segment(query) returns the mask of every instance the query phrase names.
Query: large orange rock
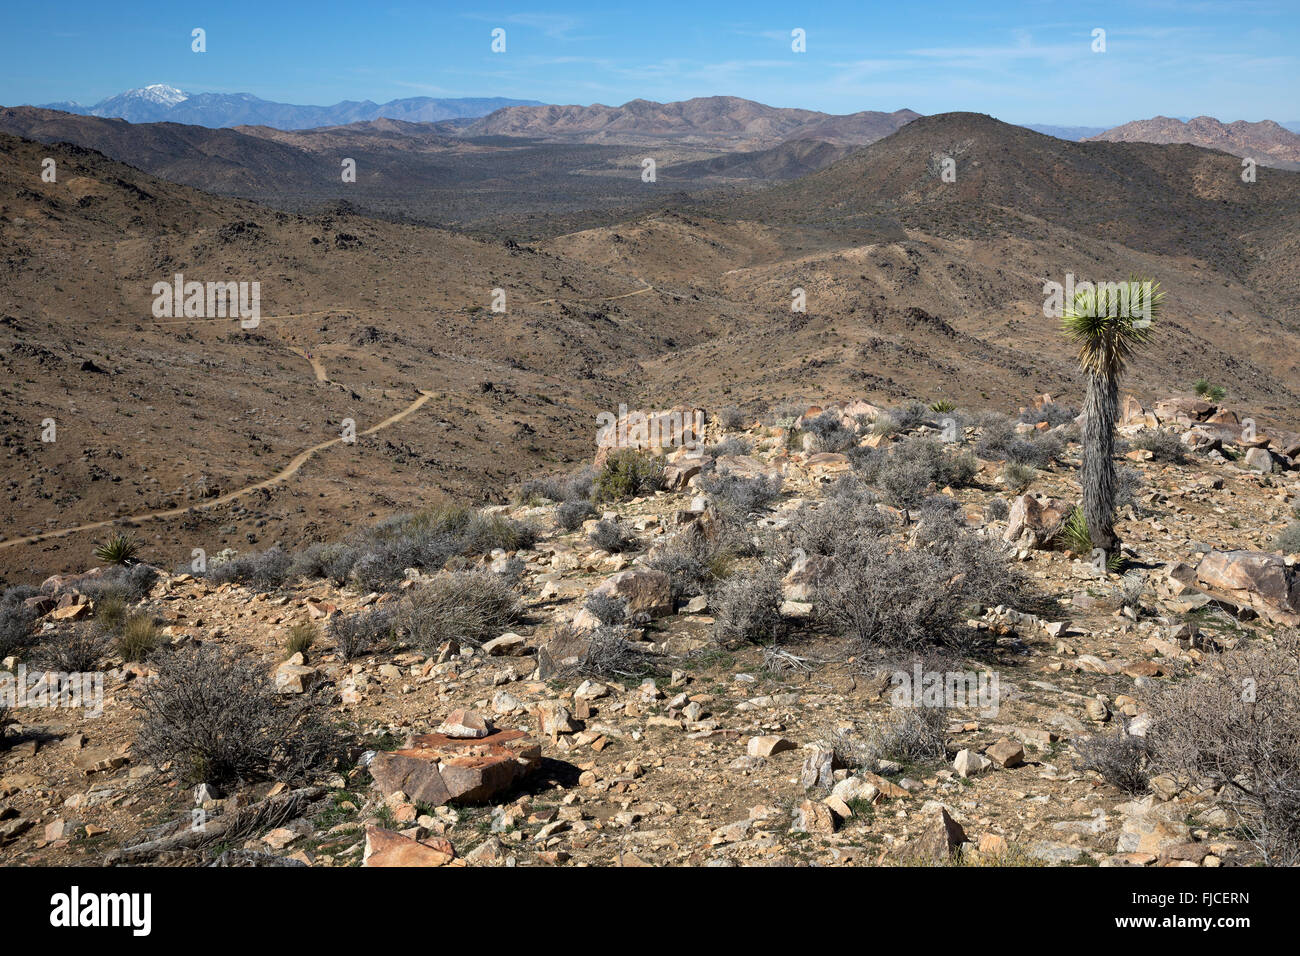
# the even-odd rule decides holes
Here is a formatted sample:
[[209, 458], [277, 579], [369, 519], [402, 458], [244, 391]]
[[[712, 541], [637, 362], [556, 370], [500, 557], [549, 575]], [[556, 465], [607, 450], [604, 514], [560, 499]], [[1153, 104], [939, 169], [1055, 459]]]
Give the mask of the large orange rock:
[[366, 840], [363, 858], [363, 867], [433, 867], [446, 865], [456, 857], [452, 843], [439, 838], [429, 838], [422, 841], [416, 840], [399, 833], [370, 825], [366, 829]]
[[437, 806], [452, 802], [482, 803], [507, 790], [539, 766], [541, 759], [540, 746], [520, 730], [500, 730], [478, 739], [458, 739], [435, 733], [414, 736], [409, 747], [399, 750], [375, 753], [369, 769], [377, 785], [386, 796], [401, 791], [412, 802]]
[[1178, 397], [1156, 402], [1153, 410], [1156, 417], [1160, 422], [1173, 422], [1186, 426], [1207, 421], [1217, 410], [1217, 406], [1198, 398]]

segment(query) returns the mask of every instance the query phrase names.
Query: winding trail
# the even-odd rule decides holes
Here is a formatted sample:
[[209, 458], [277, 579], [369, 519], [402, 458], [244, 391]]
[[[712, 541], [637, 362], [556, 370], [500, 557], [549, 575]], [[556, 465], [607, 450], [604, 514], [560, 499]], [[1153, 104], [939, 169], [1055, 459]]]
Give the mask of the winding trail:
[[[341, 436], [316, 444], [300, 452], [282, 469], [270, 477], [207, 501], [166, 510], [132, 515], [124, 515], [71, 527], [0, 541], [0, 549], [35, 543], [125, 524], [132, 525], [152, 520], [179, 517], [189, 513], [217, 508], [260, 490], [269, 488], [294, 476], [308, 460], [321, 451], [344, 442]], [[396, 424], [417, 410], [433, 397], [433, 392], [420, 388], [418, 398], [405, 408], [375, 425], [361, 431], [358, 435], [369, 435]], [[318, 383], [333, 384], [320, 360], [303, 348], [283, 342], [285, 348], [309, 362]], [[645, 287], [624, 294], [593, 300], [570, 300], [580, 304], [589, 304], [618, 300], [655, 291], [653, 285], [638, 277]], [[340, 311], [336, 309], [263, 317], [268, 321], [328, 314]], [[166, 325], [225, 320], [203, 319], [186, 319], [160, 322], [156, 324]], [[557, 302], [557, 297], [523, 304], [528, 305], [545, 305]], [[444, 358], [470, 361], [464, 357], [438, 352]]]
[[[294, 476], [309, 459], [319, 452], [334, 445], [343, 443], [343, 438], [339, 437], [316, 444], [299, 453], [280, 471], [270, 477], [207, 501], [162, 511], [120, 516], [114, 518], [4, 541], [0, 541], [0, 549], [26, 544], [30, 544], [83, 532], [97, 530], [121, 524], [135, 524], [150, 520], [177, 517], [196, 511], [203, 511], [222, 506], [254, 492], [271, 487]], [[432, 392], [421, 390], [418, 398], [404, 409], [377, 424], [358, 433], [360, 435], [369, 435], [395, 424], [410, 415], [434, 396]]]

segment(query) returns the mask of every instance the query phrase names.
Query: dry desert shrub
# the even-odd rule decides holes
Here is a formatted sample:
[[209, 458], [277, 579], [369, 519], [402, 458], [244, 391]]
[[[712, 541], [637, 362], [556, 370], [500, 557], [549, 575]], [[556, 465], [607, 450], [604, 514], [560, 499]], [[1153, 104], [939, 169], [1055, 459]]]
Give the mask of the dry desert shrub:
[[398, 608], [397, 619], [412, 643], [427, 649], [435, 649], [447, 641], [454, 640], [462, 644], [477, 645], [498, 636], [521, 615], [523, 607], [518, 594], [498, 575], [482, 570], [442, 573], [410, 591]]
[[660, 489], [663, 483], [664, 462], [661, 458], [643, 453], [633, 449], [621, 449], [610, 454], [594, 480], [594, 496], [596, 501], [622, 501], [641, 495], [650, 494]]
[[769, 564], [763, 564], [755, 573], [732, 576], [721, 583], [710, 596], [709, 604], [715, 616], [714, 634], [717, 641], [726, 644], [740, 642], [766, 644], [778, 641], [785, 632], [785, 623], [780, 613], [783, 598], [780, 570]]
[[1269, 864], [1290, 866], [1300, 863], [1300, 632], [1285, 629], [1269, 640], [1251, 640], [1209, 659], [1197, 677], [1165, 688], [1152, 703], [1153, 724], [1148, 734], [1155, 752], [1154, 769], [1194, 783], [1205, 783], [1219, 790], [1222, 800], [1236, 810], [1251, 841]]
[[187, 647], [158, 661], [156, 677], [144, 682], [136, 705], [142, 716], [135, 747], [141, 758], [159, 766], [168, 764], [184, 784], [273, 779], [291, 783], [301, 781], [330, 764], [338, 752], [338, 736], [326, 719], [325, 705], [314, 695], [288, 702], [276, 692], [262, 663], [245, 654], [229, 656], [207, 645]]
[[1131, 795], [1140, 795], [1149, 789], [1152, 753], [1151, 743], [1144, 737], [1132, 735], [1122, 729], [1115, 733], [1094, 735], [1076, 742], [1075, 747], [1079, 757], [1077, 768], [1096, 772], [1108, 783]]
[[578, 529], [588, 517], [594, 514], [594, 509], [589, 501], [585, 499], [563, 501], [556, 509], [556, 526], [566, 532], [572, 532]]
[[327, 627], [327, 635], [335, 649], [343, 660], [353, 660], [381, 647], [392, 638], [398, 625], [396, 613], [392, 606], [385, 605], [362, 610], [354, 614], [336, 615], [331, 618]]
[[624, 525], [616, 521], [608, 520], [602, 520], [597, 523], [588, 536], [593, 545], [597, 548], [610, 553], [622, 553], [638, 550], [639, 542], [635, 533]]

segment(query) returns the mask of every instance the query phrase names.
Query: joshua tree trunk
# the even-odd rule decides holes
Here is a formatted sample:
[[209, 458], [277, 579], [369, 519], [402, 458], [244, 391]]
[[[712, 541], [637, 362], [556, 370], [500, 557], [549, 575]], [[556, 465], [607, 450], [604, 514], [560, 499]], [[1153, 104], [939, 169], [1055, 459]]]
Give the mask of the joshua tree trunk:
[[1116, 470], [1113, 458], [1115, 438], [1115, 426], [1118, 413], [1118, 383], [1115, 377], [1089, 374], [1087, 384], [1083, 428], [1084, 448], [1081, 481], [1083, 492], [1083, 511], [1094, 548], [1103, 549], [1107, 561], [1115, 554], [1119, 546], [1114, 529]]

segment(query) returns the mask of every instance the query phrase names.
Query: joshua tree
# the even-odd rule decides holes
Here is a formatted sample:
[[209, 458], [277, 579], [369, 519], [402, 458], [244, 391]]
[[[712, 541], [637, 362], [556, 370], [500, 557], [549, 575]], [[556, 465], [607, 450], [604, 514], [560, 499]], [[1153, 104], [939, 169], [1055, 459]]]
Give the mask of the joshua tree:
[[1081, 289], [1064, 311], [1063, 329], [1070, 341], [1078, 347], [1078, 360], [1087, 380], [1083, 432], [1084, 453], [1081, 480], [1083, 495], [1083, 512], [1093, 547], [1102, 550], [1108, 562], [1118, 551], [1119, 543], [1114, 530], [1116, 471], [1113, 455], [1119, 383], [1130, 357], [1149, 339], [1152, 323], [1158, 318], [1164, 296], [1157, 282], [1133, 280], [1127, 283], [1100, 283], [1095, 291]]

